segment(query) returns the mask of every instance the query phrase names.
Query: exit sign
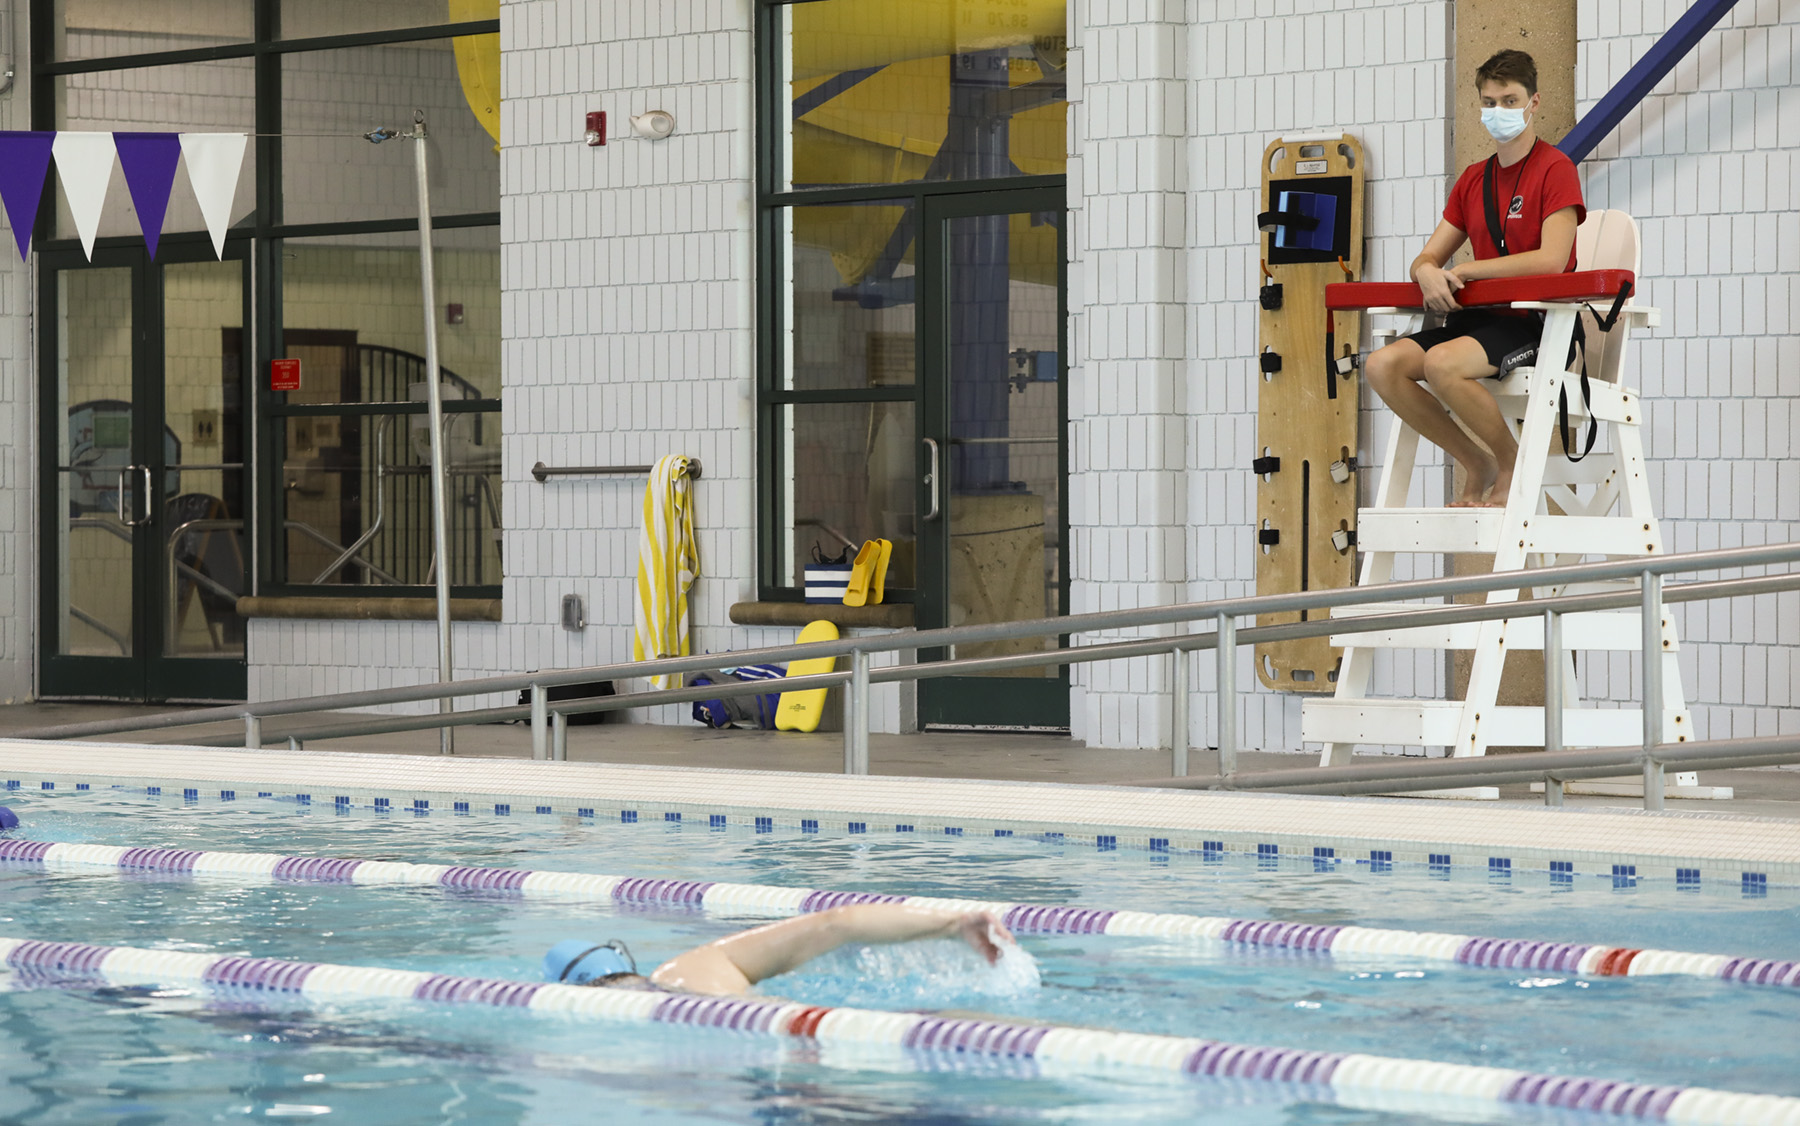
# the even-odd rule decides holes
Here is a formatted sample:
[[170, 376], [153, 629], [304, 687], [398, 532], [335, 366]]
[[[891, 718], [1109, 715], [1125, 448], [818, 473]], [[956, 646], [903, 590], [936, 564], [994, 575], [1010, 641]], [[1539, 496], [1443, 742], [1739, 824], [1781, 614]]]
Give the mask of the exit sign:
[[301, 388], [301, 360], [297, 358], [272, 359], [270, 369], [270, 390], [276, 392], [298, 392]]

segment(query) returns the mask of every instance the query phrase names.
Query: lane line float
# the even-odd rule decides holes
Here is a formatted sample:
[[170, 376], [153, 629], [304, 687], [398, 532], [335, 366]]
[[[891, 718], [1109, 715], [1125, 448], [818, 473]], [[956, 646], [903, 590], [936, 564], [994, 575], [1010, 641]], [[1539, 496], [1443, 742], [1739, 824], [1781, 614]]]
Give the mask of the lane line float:
[[1403, 956], [1480, 968], [1561, 973], [1585, 976], [1689, 976], [1753, 985], [1800, 987], [1800, 961], [1472, 936], [1456, 934], [1157, 913], [718, 882], [364, 860], [0, 839], [0, 862], [33, 863], [51, 870], [108, 870], [225, 877], [266, 882], [321, 883], [363, 886], [420, 886], [767, 917], [786, 917], [857, 903], [900, 903], [958, 911], [985, 910], [997, 915], [1017, 935], [1093, 935], [1215, 940], [1244, 946], [1324, 955]]

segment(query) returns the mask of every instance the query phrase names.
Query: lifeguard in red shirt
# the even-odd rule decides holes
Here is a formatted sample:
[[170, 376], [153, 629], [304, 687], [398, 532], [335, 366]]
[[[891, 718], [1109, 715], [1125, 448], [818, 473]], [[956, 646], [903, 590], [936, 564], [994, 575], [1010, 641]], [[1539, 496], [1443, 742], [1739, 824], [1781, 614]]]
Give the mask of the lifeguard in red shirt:
[[[1396, 414], [1452, 456], [1465, 472], [1464, 484], [1452, 507], [1505, 505], [1518, 449], [1494, 398], [1481, 382], [1534, 359], [1542, 322], [1541, 314], [1498, 308], [1461, 309], [1453, 295], [1469, 281], [1573, 271], [1576, 229], [1585, 215], [1579, 179], [1568, 156], [1535, 136], [1535, 117], [1540, 104], [1535, 63], [1526, 52], [1504, 49], [1483, 63], [1475, 76], [1484, 125], [1497, 143], [1495, 155], [1466, 169], [1451, 191], [1440, 223], [1409, 270], [1430, 310], [1449, 314], [1445, 325], [1398, 339], [1367, 357], [1364, 369], [1369, 383]], [[1467, 240], [1474, 260], [1446, 270], [1445, 265]]]

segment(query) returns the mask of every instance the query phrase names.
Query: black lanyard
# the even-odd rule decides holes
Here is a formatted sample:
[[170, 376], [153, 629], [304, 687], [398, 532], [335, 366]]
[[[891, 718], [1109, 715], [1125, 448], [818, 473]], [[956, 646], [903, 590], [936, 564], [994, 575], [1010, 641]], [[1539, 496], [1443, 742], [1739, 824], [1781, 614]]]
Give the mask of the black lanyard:
[[[1491, 238], [1502, 257], [1510, 253], [1506, 244], [1505, 230], [1498, 213], [1494, 187], [1498, 158], [1497, 154], [1486, 162], [1483, 180], [1484, 207]], [[1514, 182], [1514, 197], [1517, 198], [1525, 169], [1537, 146], [1535, 142], [1521, 162]]]

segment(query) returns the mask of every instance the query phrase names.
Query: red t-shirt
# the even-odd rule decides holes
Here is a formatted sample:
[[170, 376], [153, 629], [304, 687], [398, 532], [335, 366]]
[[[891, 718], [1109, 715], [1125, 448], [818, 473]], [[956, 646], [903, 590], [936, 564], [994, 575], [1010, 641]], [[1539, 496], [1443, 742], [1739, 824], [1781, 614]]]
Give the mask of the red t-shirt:
[[[1541, 248], [1543, 219], [1566, 207], [1575, 206], [1578, 224], [1586, 217], [1580, 182], [1573, 162], [1557, 148], [1539, 139], [1523, 161], [1495, 169], [1494, 197], [1509, 255], [1527, 252]], [[1450, 192], [1442, 218], [1467, 234], [1475, 260], [1484, 260], [1502, 256], [1490, 233], [1484, 202], [1484, 177], [1487, 160], [1469, 165]], [[1573, 245], [1564, 272], [1575, 270], [1575, 255]]]

